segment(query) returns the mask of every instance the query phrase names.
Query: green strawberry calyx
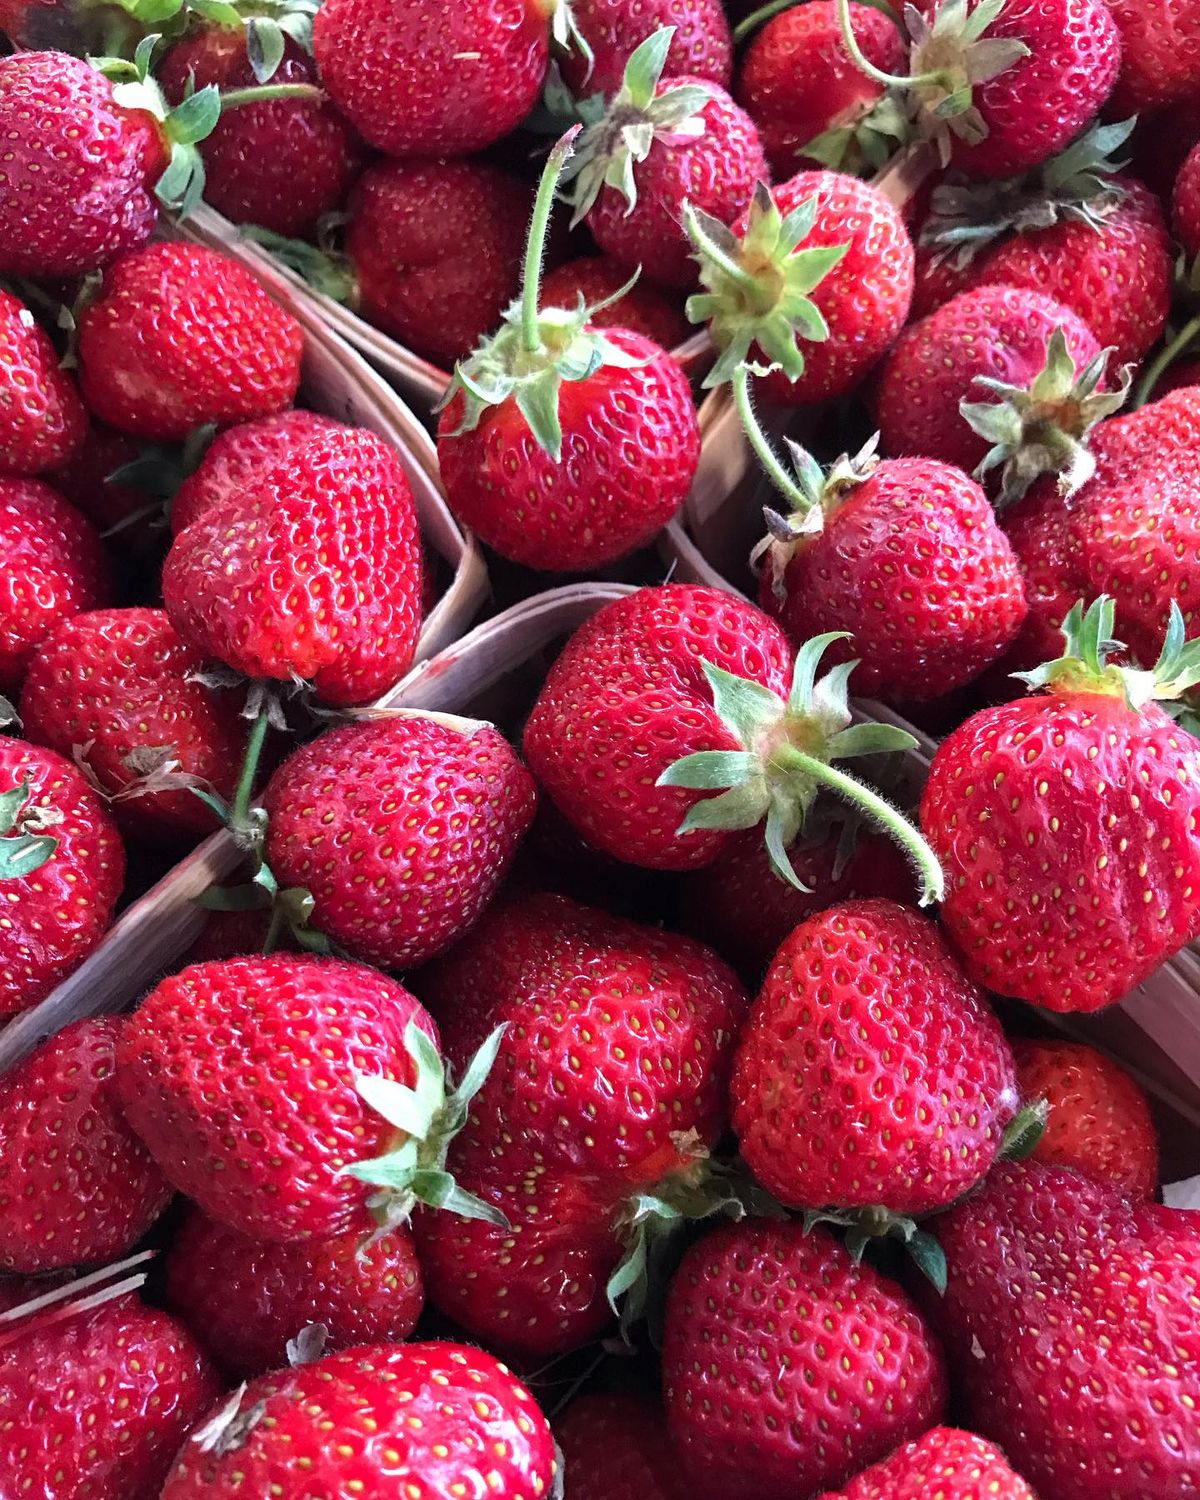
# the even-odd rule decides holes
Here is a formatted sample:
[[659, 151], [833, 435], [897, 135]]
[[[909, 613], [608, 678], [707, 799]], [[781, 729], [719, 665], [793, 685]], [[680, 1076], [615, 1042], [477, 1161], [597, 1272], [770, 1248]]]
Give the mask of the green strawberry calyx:
[[62, 822], [62, 815], [49, 807], [39, 805], [35, 800], [31, 777], [26, 775], [16, 785], [0, 792], [0, 879], [19, 879], [31, 874], [44, 865], [53, 857], [60, 841], [45, 831]]
[[[285, 266], [297, 274], [312, 290], [354, 310], [360, 304], [360, 288], [353, 262], [349, 256], [326, 242], [316, 246], [303, 240], [287, 237], [257, 225], [244, 225], [238, 230], [243, 237], [259, 245]], [[334, 226], [341, 223], [341, 216], [331, 215], [318, 226], [323, 243], [331, 239]]]
[[1048, 341], [1044, 366], [1027, 388], [985, 376], [977, 376], [974, 383], [995, 396], [996, 401], [960, 401], [960, 413], [973, 430], [992, 445], [974, 472], [981, 481], [991, 470], [1000, 469], [999, 503], [1004, 507], [1021, 498], [1035, 479], [1044, 474], [1057, 474], [1059, 491], [1070, 496], [1094, 475], [1096, 463], [1085, 442], [1088, 432], [1099, 422], [1118, 411], [1129, 396], [1134, 368], [1128, 364], [1118, 373], [1116, 389], [1101, 389], [1112, 348], [1101, 351], [1080, 370], [1069, 352], [1064, 331], [1056, 327]]
[[461, 1187], [446, 1168], [450, 1145], [467, 1123], [471, 1104], [492, 1070], [508, 1025], [496, 1026], [470, 1060], [457, 1087], [452, 1087], [445, 1062], [433, 1040], [414, 1019], [407, 1025], [403, 1042], [417, 1072], [412, 1088], [389, 1079], [360, 1075], [354, 1080], [357, 1091], [366, 1104], [398, 1130], [397, 1143], [383, 1155], [341, 1167], [339, 1175], [352, 1177], [379, 1190], [367, 1202], [383, 1234], [406, 1222], [418, 1203], [507, 1229], [510, 1225], [502, 1211]]
[[817, 161], [831, 170], [857, 176], [880, 172], [893, 158], [899, 149], [912, 143], [915, 133], [913, 125], [901, 104], [893, 94], [885, 92], [876, 101], [854, 104], [825, 130], [796, 149], [795, 156]]
[[12, 728], [20, 728], [21, 722], [17, 709], [6, 697], [0, 695], [0, 732]]
[[823, 654], [833, 642], [851, 638], [847, 632], [831, 632], [809, 640], [798, 651], [788, 700], [757, 682], [735, 676], [707, 661], [701, 662], [719, 719], [740, 748], [694, 752], [677, 760], [660, 775], [656, 784], [719, 794], [695, 800], [678, 830], [680, 836], [701, 829], [749, 829], [762, 823], [770, 864], [779, 878], [804, 891], [787, 855], [820, 792], [832, 792], [893, 839], [908, 856], [920, 881], [921, 905], [943, 898], [944, 876], [935, 854], [916, 827], [872, 788], [834, 765], [835, 761], [910, 749], [916, 740], [898, 727], [870, 722], [853, 723], [847, 686], [857, 661], [836, 665], [819, 681], [816, 674]]
[[635, 167], [647, 158], [656, 139], [678, 146], [698, 139], [705, 131], [703, 108], [717, 93], [716, 87], [701, 83], [679, 84], [658, 92], [661, 76], [676, 27], [662, 27], [640, 44], [628, 58], [621, 89], [606, 103], [600, 95], [580, 102], [576, 108], [585, 125], [576, 154], [563, 176], [565, 181], [574, 182], [572, 228], [584, 219], [605, 187], [611, 187], [626, 200], [626, 215], [632, 212], [639, 198]]
[[637, 277], [604, 301], [589, 307], [581, 299], [574, 309], [539, 309], [539, 289], [546, 236], [558, 183], [581, 127], [577, 125], [566, 132], [550, 151], [539, 185], [528, 236], [520, 298], [505, 312], [501, 328], [464, 361], [459, 362], [437, 410], [445, 408], [458, 394], [462, 399], [462, 418], [451, 437], [476, 429], [485, 411], [512, 398], [538, 444], [558, 463], [563, 450], [558, 398], [563, 381], [586, 381], [602, 367], [636, 368], [645, 362], [618, 347], [603, 331], [589, 325], [593, 313], [623, 297]]
[[[247, 56], [256, 80], [264, 84], [273, 77], [283, 59], [287, 38], [291, 39], [311, 55], [313, 21], [321, 0], [235, 0], [182, 0], [182, 8], [218, 26], [245, 31]], [[178, 4], [181, 0], [159, 0], [163, 5]]]

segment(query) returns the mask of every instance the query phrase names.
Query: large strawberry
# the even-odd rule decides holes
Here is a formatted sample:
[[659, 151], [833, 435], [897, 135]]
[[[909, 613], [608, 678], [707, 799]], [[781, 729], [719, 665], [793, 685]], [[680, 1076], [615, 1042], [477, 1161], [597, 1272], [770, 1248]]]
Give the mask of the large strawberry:
[[107, 424], [141, 437], [182, 441], [201, 423], [225, 426], [278, 412], [293, 402], [299, 380], [304, 338], [298, 321], [271, 299], [252, 273], [230, 258], [200, 245], [160, 242], [125, 256], [107, 271], [97, 296], [79, 317], [80, 385], [89, 408]]
[[103, 802], [74, 764], [51, 751], [8, 736], [0, 738], [0, 898], [4, 902], [3, 945], [0, 949], [0, 1016], [7, 1016], [38, 1003], [88, 956], [107, 931], [125, 876], [124, 851], [117, 829]]
[[433, 26], [424, 0], [330, 0], [316, 13], [312, 40], [322, 82], [330, 97], [369, 143], [392, 156], [458, 155], [478, 150], [512, 131], [536, 104], [547, 65], [553, 7], [548, 0], [468, 0], [443, 14]]
[[1038, 1500], [1026, 1482], [1013, 1470], [997, 1447], [975, 1434], [954, 1428], [936, 1427], [862, 1473], [841, 1490], [825, 1494], [817, 1500], [928, 1500], [936, 1494], [938, 1500]]
[[304, 888], [312, 898], [311, 924], [357, 958], [391, 969], [407, 969], [425, 962], [464, 935], [489, 904], [533, 818], [537, 798], [533, 780], [503, 736], [481, 722], [414, 715], [333, 729], [296, 751], [274, 774], [261, 799], [268, 816], [265, 855], [275, 879], [285, 888]]
[[666, 1440], [664, 1417], [645, 1396], [632, 1393], [606, 1394], [582, 1394], [555, 1422], [555, 1431], [563, 1454], [565, 1491], [574, 1500], [687, 1500], [689, 1492]]
[[0, 1265], [5, 1271], [32, 1274], [118, 1258], [130, 1250], [164, 1210], [173, 1192], [119, 1111], [115, 1085], [115, 1044], [123, 1021], [107, 1018], [73, 1022], [0, 1079]]
[[192, 1208], [166, 1254], [165, 1301], [229, 1378], [243, 1379], [285, 1366], [306, 1328], [321, 1326], [322, 1347], [331, 1352], [364, 1343], [402, 1341], [413, 1331], [423, 1306], [421, 1275], [410, 1231], [404, 1226], [373, 1239], [369, 1220], [327, 1239], [282, 1244], [248, 1237]]
[[1200, 747], [1153, 699], [1175, 697], [1200, 679], [1196, 646], [1184, 646], [1182, 620], [1175, 611], [1161, 659], [1152, 673], [1119, 667], [1109, 660], [1114, 613], [1111, 600], [1102, 598], [1085, 613], [1076, 605], [1064, 624], [1065, 654], [1030, 675], [1031, 695], [975, 714], [943, 742], [935, 755], [921, 806], [921, 824], [946, 873], [946, 892], [940, 913], [972, 976], [989, 988], [1060, 1011], [1093, 1010], [1116, 1001], [1200, 931], [1200, 849], [1193, 832], [1200, 809]]
[[657, 1230], [723, 1206], [728, 1196], [707, 1168], [706, 1155], [726, 1129], [725, 1091], [733, 1043], [748, 1002], [737, 980], [716, 955], [695, 942], [613, 917], [554, 895], [519, 896], [489, 913], [461, 945], [421, 974], [416, 982], [438, 1020], [448, 1058], [459, 1065], [494, 1026], [507, 1026], [491, 1076], [473, 1105], [471, 1122], [448, 1162], [463, 1186], [503, 1212], [510, 1227], [423, 1213], [414, 1221], [428, 1293], [440, 1308], [476, 1337], [526, 1355], [544, 1357], [586, 1344], [612, 1321], [610, 1301], [637, 1279]]
[[674, 36], [662, 77], [687, 75], [728, 88], [731, 80], [733, 47], [728, 22], [719, 0], [568, 0], [572, 27], [571, 44], [562, 62], [562, 74], [568, 86], [580, 96], [615, 95], [621, 87], [629, 58], [639, 45], [661, 27], [674, 27]]
[[485, 1352], [453, 1343], [368, 1344], [294, 1370], [268, 1375], [240, 1392], [187, 1439], [161, 1493], [161, 1500], [242, 1500], [250, 1494], [284, 1500], [394, 1493], [398, 1497], [493, 1495], [502, 1500], [544, 1500], [551, 1494], [557, 1467], [551, 1431], [533, 1396], [505, 1367]]
[[578, 572], [610, 563], [650, 541], [673, 516], [690, 489], [699, 458], [699, 430], [689, 384], [676, 360], [641, 335], [621, 328], [598, 329], [590, 325], [588, 307], [538, 309], [541, 258], [556, 182], [571, 152], [571, 133], [552, 150], [538, 190], [519, 302], [507, 311], [500, 331], [455, 370], [438, 423], [438, 456], [448, 501], [456, 516], [504, 556], [533, 568]]
[[689, 288], [697, 279], [682, 215], [686, 203], [727, 226], [746, 208], [756, 183], [768, 177], [764, 153], [752, 120], [721, 87], [690, 75], [661, 78], [675, 31], [668, 26], [655, 32], [631, 54], [621, 88], [602, 109], [602, 101], [587, 101], [579, 110], [588, 123], [570, 172], [574, 180], [575, 222], [585, 221], [601, 250], [632, 269], [640, 267], [648, 278], [669, 287]]
[[416, 514], [406, 477], [394, 450], [368, 430], [306, 424], [304, 433], [291, 432], [275, 458], [254, 463], [243, 487], [212, 505], [189, 499], [193, 521], [176, 536], [163, 571], [164, 606], [183, 639], [207, 659], [215, 659], [252, 678], [285, 683], [304, 678], [327, 704], [342, 705], [369, 702], [397, 681], [412, 663], [420, 624], [422, 564]]
[[672, 349], [686, 340], [693, 331], [683, 311], [682, 301], [666, 290], [641, 280], [631, 286], [628, 272], [605, 256], [587, 256], [564, 262], [542, 278], [539, 301], [541, 308], [557, 307], [572, 308], [582, 302], [591, 308], [590, 323], [594, 328], [611, 327], [626, 328], [645, 337], [664, 349]]
[[747, 213], [729, 230], [693, 206], [686, 217], [700, 264], [703, 291], [688, 301], [691, 320], [705, 323], [721, 355], [705, 382], [709, 387], [730, 379], [738, 365], [751, 358], [772, 366], [761, 382], [768, 398], [785, 405], [800, 405], [842, 394], [858, 385], [895, 339], [908, 315], [913, 283], [913, 249], [899, 212], [877, 187], [840, 173], [816, 170], [797, 174], [771, 192], [760, 183]]
[[865, 1264], [855, 1265], [846, 1249], [822, 1228], [806, 1231], [801, 1224], [748, 1222], [715, 1229], [690, 1248], [673, 1280], [667, 1307], [663, 1353], [664, 1390], [670, 1430], [689, 1494], [709, 1500], [790, 1500], [844, 1480], [938, 1422], [946, 1407], [946, 1374], [935, 1341], [908, 1296]]
[[73, 460], [84, 444], [87, 420], [71, 375], [61, 368], [55, 349], [29, 309], [17, 297], [0, 287], [0, 474], [31, 475], [53, 470]]
[[182, 640], [162, 610], [137, 608], [86, 612], [62, 623], [37, 651], [26, 678], [20, 702], [22, 722], [28, 737], [82, 763], [113, 804], [118, 824], [129, 835], [171, 840], [214, 830], [215, 817], [187, 787], [188, 782], [223, 799], [231, 799], [246, 747], [247, 727], [234, 694], [217, 692], [195, 679], [204, 660]]
[[1200, 73], [1200, 4], [1195, 0], [1170, 0], [1169, 4], [1147, 5], [1138, 0], [1108, 0], [1120, 32], [1122, 44], [1122, 63], [1113, 100], [1122, 110], [1146, 109], [1197, 96], [1196, 80]]
[[102, 542], [91, 524], [46, 484], [38, 480], [0, 477], [0, 692], [13, 692], [20, 686], [34, 652], [62, 620], [109, 603], [112, 590], [110, 570]]

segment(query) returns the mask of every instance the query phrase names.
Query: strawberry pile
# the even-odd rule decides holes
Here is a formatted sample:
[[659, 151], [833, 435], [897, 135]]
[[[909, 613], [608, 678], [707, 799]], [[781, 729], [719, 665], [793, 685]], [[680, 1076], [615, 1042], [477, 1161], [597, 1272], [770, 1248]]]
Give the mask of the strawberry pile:
[[[95, 1500], [1193, 1500], [1200, 1491], [1200, 1223], [1163, 1179], [1197, 1170], [1194, 1039], [1161, 1067], [1120, 1053], [1157, 995], [1186, 987], [1200, 933], [1200, 5], [1194, 0], [832, 0], [728, 6], [703, 0], [167, 0], [154, 4], [0, 4], [0, 1022], [0, 1304], [0, 1498]], [[322, 363], [350, 356], [232, 235], [222, 252], [188, 236], [200, 201], [446, 376], [429, 443], [453, 518], [484, 546], [501, 616], [413, 671], [441, 584], [404, 455], [323, 388]], [[160, 920], [181, 876], [122, 921], [123, 909], [200, 846], [187, 872], [234, 867], [197, 896], [192, 947]], [[665, 579], [655, 544], [704, 562], [709, 581]], [[571, 620], [549, 647], [528, 644], [544, 618]]]

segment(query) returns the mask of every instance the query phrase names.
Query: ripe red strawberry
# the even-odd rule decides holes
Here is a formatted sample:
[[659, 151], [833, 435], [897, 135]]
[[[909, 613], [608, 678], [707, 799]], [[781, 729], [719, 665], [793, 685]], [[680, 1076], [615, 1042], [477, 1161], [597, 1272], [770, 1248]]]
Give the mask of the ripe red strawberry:
[[112, 593], [110, 570], [102, 542], [90, 523], [46, 484], [34, 479], [0, 478], [0, 692], [11, 693], [19, 688], [34, 652], [60, 622], [86, 610], [107, 605]]
[[673, 27], [674, 35], [662, 77], [689, 75], [728, 89], [732, 78], [733, 45], [728, 22], [719, 0], [570, 0], [571, 47], [562, 61], [562, 74], [569, 88], [581, 96], [616, 94], [621, 87], [629, 58], [639, 45], [661, 27]]
[[1113, 1183], [1135, 1198], [1150, 1198], [1158, 1184], [1158, 1141], [1146, 1094], [1123, 1068], [1090, 1046], [1068, 1041], [1019, 1039], [1013, 1042], [1020, 1093], [1027, 1100], [1045, 1099], [1050, 1107], [1045, 1132], [1032, 1154], [1035, 1160], [1067, 1167]]
[[582, 109], [588, 124], [571, 171], [576, 223], [584, 220], [603, 253], [665, 286], [686, 289], [696, 284], [696, 270], [682, 217], [685, 203], [727, 226], [747, 207], [756, 183], [767, 178], [767, 164], [752, 120], [721, 87], [691, 75], [662, 78], [674, 31], [669, 26], [656, 31], [631, 54], [622, 85], [603, 111]]
[[0, 1016], [12, 1015], [39, 1002], [86, 958], [106, 932], [125, 877], [124, 851], [117, 829], [103, 802], [74, 765], [53, 752], [6, 735], [0, 738], [0, 898], [4, 904], [0, 958]]
[[969, 980], [937, 928], [920, 913], [884, 900], [840, 904], [807, 919], [788, 936], [775, 957], [739, 1041], [731, 1087], [733, 1122], [743, 1156], [759, 1181], [779, 1200], [794, 1207], [859, 1209], [883, 1205], [890, 1213], [912, 1217], [946, 1206], [981, 1179], [997, 1156], [1006, 1126], [1016, 1112], [1018, 1099], [1012, 1054], [982, 992]]
[[158, 1218], [173, 1192], [119, 1111], [115, 1085], [115, 1046], [122, 1020], [107, 1018], [73, 1022], [0, 1079], [0, 1266], [6, 1272], [32, 1274], [118, 1258], [127, 1253]]
[[977, 1431], [997, 1442], [1038, 1493], [1059, 1500], [1092, 1500], [1102, 1493], [1116, 1500], [1186, 1500], [1200, 1480], [1200, 1432], [1193, 1417], [1200, 1399], [1200, 1335], [1196, 1319], [1196, 1287], [1200, 1272], [1200, 1235], [1194, 1214], [1149, 1204], [1134, 1210], [1117, 1191], [1066, 1170], [1030, 1162], [999, 1167], [983, 1190], [941, 1218], [938, 1231], [950, 1265], [948, 1293], [930, 1311], [944, 1337], [964, 1417]]
[[586, 1394], [574, 1400], [554, 1426], [564, 1457], [565, 1492], [575, 1500], [688, 1500], [689, 1492], [667, 1443], [664, 1417], [644, 1395], [622, 1394]]
[[192, 1208], [173, 1241], [166, 1257], [166, 1302], [230, 1379], [239, 1381], [288, 1365], [289, 1347], [307, 1326], [320, 1325], [324, 1331], [323, 1348], [331, 1352], [364, 1343], [400, 1342], [413, 1331], [423, 1306], [421, 1275], [410, 1231], [403, 1227], [373, 1240], [369, 1221], [327, 1239], [284, 1244], [249, 1238]]
[[283, 1500], [393, 1493], [413, 1497], [496, 1495], [499, 1500], [544, 1500], [551, 1492], [557, 1466], [549, 1426], [528, 1389], [488, 1353], [453, 1343], [370, 1344], [256, 1381], [187, 1439], [161, 1493], [161, 1500], [237, 1500], [254, 1493]]
[[807, 1232], [800, 1223], [746, 1222], [718, 1228], [690, 1248], [673, 1280], [667, 1308], [663, 1352], [664, 1393], [671, 1436], [690, 1494], [742, 1500], [790, 1500], [844, 1480], [942, 1418], [948, 1394], [941, 1353], [908, 1296], [865, 1264], [855, 1265], [842, 1245], [820, 1227]]
[[62, 623], [40, 647], [27, 673], [20, 706], [24, 732], [32, 741], [49, 746], [67, 759], [78, 757], [106, 795], [115, 799], [113, 813], [126, 835], [170, 840], [214, 831], [215, 815], [182, 783], [151, 790], [169, 772], [189, 779], [229, 801], [246, 748], [247, 727], [234, 694], [218, 692], [193, 679], [204, 660], [179, 637], [163, 610], [135, 608], [87, 612]]
[[419, 985], [442, 1030], [447, 1057], [459, 1065], [494, 1026], [508, 1023], [494, 1068], [473, 1106], [471, 1122], [450, 1155], [450, 1165], [463, 1186], [504, 1211], [510, 1228], [423, 1212], [414, 1222], [429, 1298], [473, 1336], [526, 1356], [545, 1357], [586, 1344], [613, 1320], [605, 1288], [625, 1255], [654, 1228], [657, 1199], [687, 1217], [714, 1210], [722, 1203], [706, 1180], [705, 1156], [726, 1128], [725, 1092], [735, 1036], [748, 1002], [736, 978], [713, 953], [692, 941], [607, 915], [558, 896], [533, 894], [492, 909], [460, 946], [419, 975]]
[[0, 287], [0, 474], [31, 475], [58, 468], [76, 457], [83, 444], [88, 421], [71, 376], [60, 367], [55, 349], [29, 309], [16, 297]]
[[265, 852], [270, 869], [281, 887], [306, 889], [315, 901], [311, 924], [356, 958], [387, 968], [405, 970], [423, 963], [463, 936], [490, 903], [533, 819], [537, 796], [533, 780], [501, 733], [477, 721], [408, 716], [333, 729], [296, 751], [273, 775], [261, 799], [268, 816]]
[[1141, 110], [1197, 96], [1196, 80], [1200, 73], [1200, 4], [1195, 0], [1174, 0], [1168, 5], [1148, 6], [1136, 0], [1109, 0], [1109, 6], [1119, 30], [1122, 44], [1121, 68], [1112, 104], [1119, 111]]
[[1006, 674], [1031, 670], [1054, 657], [1061, 648], [1061, 623], [1086, 591], [1072, 523], [1072, 502], [1059, 491], [1056, 481], [1042, 480], [1003, 516], [1003, 527], [1022, 571], [1027, 607], [1026, 618], [1010, 651], [989, 678], [989, 685], [999, 690], [995, 695], [1006, 698], [1019, 694], [1022, 688]]
[[756, 551], [764, 558], [759, 587], [761, 605], [799, 642], [852, 621], [855, 631], [832, 641], [832, 660], [857, 662], [853, 683], [859, 692], [915, 702], [937, 697], [969, 683], [1002, 655], [1018, 634], [1026, 611], [1020, 568], [982, 488], [959, 469], [927, 458], [876, 459], [871, 443], [854, 460], [844, 455], [826, 474], [804, 449], [790, 443], [795, 479], [777, 463], [749, 405], [746, 370], [734, 374], [735, 395], [754, 446], [775, 465], [774, 479], [792, 508], [788, 516], [767, 510], [768, 536]]
[[542, 279], [539, 303], [541, 307], [575, 308], [581, 300], [593, 309], [589, 322], [593, 328], [617, 327], [631, 330], [665, 349], [672, 349], [686, 340], [693, 331], [678, 300], [662, 289], [640, 280], [628, 290], [629, 272], [604, 257], [584, 257], [561, 264]]
[[[743, 56], [735, 96], [755, 122], [774, 177], [784, 181], [802, 167], [821, 165], [849, 171], [881, 167], [907, 135], [903, 115], [878, 82], [867, 77], [846, 53], [838, 18], [836, 0], [812, 0], [773, 17], [753, 36]], [[869, 61], [887, 73], [900, 72], [906, 49], [894, 20], [871, 7], [853, 0], [849, 8], [854, 35]]]
[[1038, 1500], [1034, 1493], [994, 1445], [972, 1433], [945, 1427], [934, 1427], [922, 1437], [907, 1444], [880, 1463], [872, 1466], [836, 1493], [829, 1492], [817, 1500], [927, 1500], [936, 1495], [939, 1500]]
[[[311, 232], [320, 216], [340, 206], [360, 166], [360, 149], [354, 133], [330, 103], [318, 95], [312, 98], [292, 97], [249, 102], [220, 119], [200, 149], [205, 168], [204, 199], [234, 223], [253, 223], [287, 236]], [[254, 86], [258, 80], [248, 54], [247, 34], [241, 26], [202, 25], [175, 42], [155, 68], [155, 75], [171, 103], [180, 105], [190, 89], [214, 85], [226, 92]], [[283, 54], [270, 79], [271, 86], [317, 83], [316, 68], [311, 58], [293, 38], [283, 37]]]
[[1083, 444], [1088, 429], [1120, 407], [1128, 389], [1104, 393], [1101, 347], [1085, 323], [1069, 308], [1035, 291], [986, 285], [962, 293], [904, 331], [887, 356], [873, 398], [885, 452], [935, 458], [981, 477], [998, 467], [1003, 499], [1016, 500], [1040, 473], [1057, 474], [1073, 490], [1088, 478], [1094, 465]]
[[784, 405], [802, 405], [844, 393], [856, 387], [897, 336], [908, 315], [913, 283], [913, 249], [900, 214], [876, 187], [838, 172], [801, 172], [771, 192], [760, 186], [748, 211], [730, 231], [695, 212], [688, 216], [689, 229], [698, 250], [704, 291], [688, 302], [689, 317], [704, 322], [721, 355], [705, 383], [709, 387], [730, 379], [738, 365], [747, 359], [778, 367], [763, 376], [760, 387], [767, 398]]
[[511, 132], [536, 104], [547, 65], [552, 7], [543, 0], [471, 0], [444, 14], [435, 26], [421, 0], [333, 0], [313, 18], [313, 47], [322, 82], [332, 100], [370, 144], [393, 156], [459, 155], [481, 149]]
[[[288, 682], [299, 678], [312, 683], [320, 699], [337, 706], [370, 701], [396, 682], [411, 665], [419, 632], [422, 566], [416, 513], [403, 469], [391, 447], [367, 430], [332, 426], [291, 440], [273, 462], [258, 463], [240, 491], [206, 509], [177, 535], [166, 560], [162, 583], [165, 608], [181, 637], [207, 660], [216, 659], [251, 678]], [[217, 469], [225, 448], [207, 473]]]
[[1172, 210], [1175, 229], [1188, 257], [1200, 256], [1200, 143], [1187, 157], [1176, 179], [1173, 191]]
[[[62, 1320], [45, 1317], [19, 1329], [0, 1360], [0, 1472], [11, 1495], [47, 1500], [156, 1500], [183, 1436], [221, 1391], [216, 1376], [186, 1329], [173, 1318], [127, 1294]], [[0, 1297], [1, 1306], [44, 1292], [45, 1283], [25, 1282]]]
[[1192, 829], [1200, 810], [1200, 747], [1152, 698], [1173, 698], [1200, 679], [1195, 647], [1184, 647], [1182, 619], [1176, 613], [1156, 672], [1131, 674], [1107, 661], [1113, 622], [1112, 601], [1102, 598], [1085, 614], [1077, 605], [1064, 624], [1065, 654], [1030, 676], [1034, 694], [975, 714], [942, 742], [932, 764], [921, 807], [921, 824], [947, 876], [941, 915], [973, 978], [990, 989], [1060, 1011], [1091, 1011], [1120, 998], [1200, 931], [1200, 853]]
[[106, 423], [140, 437], [183, 441], [197, 425], [208, 423], [225, 426], [278, 412], [293, 402], [299, 379], [304, 336], [294, 317], [273, 302], [252, 274], [232, 259], [201, 246], [174, 242], [154, 244], [124, 257], [106, 272], [99, 295], [79, 316], [80, 383], [89, 408]]
[[[365, 1181], [386, 1184], [368, 1203], [382, 1223], [400, 1223], [427, 1187], [426, 1176], [446, 1177], [441, 1169], [449, 1139], [462, 1124], [476, 1075], [469, 1073], [463, 1097], [447, 1095], [433, 1022], [412, 994], [376, 970], [339, 960], [277, 955], [194, 964], [156, 986], [129, 1022], [118, 1046], [118, 1090], [125, 1114], [170, 1180], [212, 1217], [250, 1236], [280, 1242], [329, 1238], [361, 1220]], [[454, 1203], [459, 1212], [471, 1209], [460, 1194]]]

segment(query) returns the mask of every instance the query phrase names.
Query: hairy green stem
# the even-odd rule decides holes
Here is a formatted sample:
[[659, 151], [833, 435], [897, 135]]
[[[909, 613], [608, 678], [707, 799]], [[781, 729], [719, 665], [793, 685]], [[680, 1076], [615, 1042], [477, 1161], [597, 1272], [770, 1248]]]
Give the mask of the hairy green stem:
[[745, 291], [753, 303], [761, 300], [761, 289], [756, 278], [723, 250], [704, 229], [689, 203], [684, 202], [683, 215], [688, 234], [702, 251], [706, 259], [717, 265], [725, 276]]
[[1172, 340], [1168, 343], [1151, 364], [1137, 387], [1131, 409], [1141, 408], [1148, 401], [1158, 381], [1173, 362], [1200, 333], [1200, 315], [1189, 321]]
[[772, 482], [788, 502], [793, 511], [805, 516], [811, 509], [812, 503], [788, 472], [774, 451], [760, 425], [754, 411], [749, 389], [750, 372], [746, 364], [740, 364], [734, 372], [731, 382], [735, 404], [741, 424], [753, 451]]
[[564, 166], [573, 153], [573, 142], [581, 127], [575, 125], [555, 143], [549, 154], [539, 183], [524, 256], [521, 301], [521, 325], [523, 346], [530, 353], [536, 353], [541, 345], [538, 323], [538, 306], [541, 275], [549, 223], [553, 208], [558, 181]]
[[[768, 2], [743, 19], [734, 29], [733, 36], [735, 43], [740, 43], [759, 27], [784, 11], [794, 7], [803, 0], [768, 0]], [[899, 28], [902, 24], [895, 10], [884, 0], [855, 0], [859, 4], [876, 10], [891, 20]]]
[[885, 87], [906, 88], [939, 81], [941, 76], [938, 72], [909, 76], [890, 74], [879, 68], [868, 59], [862, 50], [854, 34], [848, 0], [836, 0], [838, 19], [844, 46], [854, 65], [866, 76]]
[[259, 711], [254, 721], [247, 744], [245, 756], [230, 811], [229, 822], [231, 827], [235, 829], [244, 825], [249, 813], [251, 798], [269, 723], [268, 711], [265, 705]]
[[220, 93], [221, 112], [248, 104], [289, 99], [300, 99], [318, 102], [326, 98], [322, 89], [310, 84], [267, 84], [236, 89]]

